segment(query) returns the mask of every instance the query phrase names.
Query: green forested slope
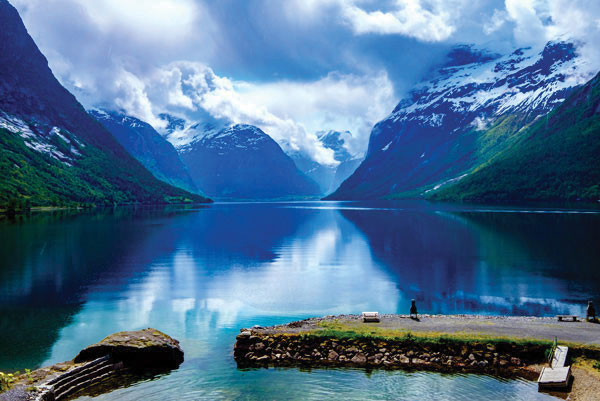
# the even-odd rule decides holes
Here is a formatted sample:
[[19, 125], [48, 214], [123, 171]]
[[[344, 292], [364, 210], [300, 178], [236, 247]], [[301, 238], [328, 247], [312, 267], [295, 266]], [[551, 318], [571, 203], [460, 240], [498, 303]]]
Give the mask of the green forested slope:
[[[157, 181], [150, 173], [142, 170], [135, 175], [125, 170], [126, 163], [114, 163], [101, 151], [90, 145], [81, 149], [83, 156], [71, 167], [45, 154], [34, 150], [26, 146], [24, 140], [19, 135], [0, 128], [0, 194], [0, 209], [13, 199], [22, 202], [28, 201], [32, 206], [53, 205], [133, 203], [160, 203], [202, 201], [206, 199]], [[62, 141], [59, 137], [55, 137], [57, 142]]]
[[577, 90], [552, 112], [538, 121], [519, 135], [519, 140], [491, 161], [476, 168], [465, 178], [451, 186], [443, 187], [431, 195], [432, 199], [450, 201], [489, 202], [530, 201], [563, 201], [576, 200], [595, 201], [600, 200], [600, 73], [589, 82]]

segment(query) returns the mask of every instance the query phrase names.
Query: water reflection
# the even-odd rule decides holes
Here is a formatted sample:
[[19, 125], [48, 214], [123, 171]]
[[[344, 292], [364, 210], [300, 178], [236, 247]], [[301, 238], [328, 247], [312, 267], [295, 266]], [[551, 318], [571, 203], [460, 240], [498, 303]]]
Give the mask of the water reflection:
[[[112, 275], [88, 287], [88, 300], [72, 324], [63, 330], [62, 337], [76, 340], [83, 346], [115, 331], [151, 326], [184, 338], [208, 338], [212, 329], [239, 328], [239, 322], [259, 318], [261, 322], [283, 322], [293, 318], [342, 313], [357, 313], [365, 309], [396, 311], [399, 291], [389, 277], [370, 257], [370, 250], [363, 236], [346, 220], [334, 211], [303, 216], [300, 220], [289, 218], [297, 215], [295, 211], [282, 208], [278, 220], [273, 220], [271, 225], [283, 221], [294, 223], [288, 226], [288, 236], [276, 237], [267, 236], [269, 251], [254, 244], [249, 247], [223, 244], [216, 249], [212, 229], [216, 217], [204, 212], [162, 225], [137, 246], [135, 253], [144, 253], [147, 269], [144, 273], [123, 275], [116, 281]], [[72, 341], [57, 341], [47, 362], [70, 358], [73, 348]], [[227, 226], [233, 237], [247, 237], [255, 226], [248, 227], [247, 220], [230, 219]], [[186, 232], [185, 238], [175, 239], [173, 232]], [[245, 252], [245, 264], [240, 262], [240, 253]], [[233, 249], [222, 257], [223, 248]], [[157, 252], [159, 241], [164, 252]], [[228, 212], [219, 209], [215, 214]]]
[[405, 298], [417, 298], [423, 312], [438, 313], [475, 313], [529, 315], [552, 315], [558, 313], [583, 314], [587, 299], [596, 299], [599, 294], [598, 246], [591, 246], [600, 233], [600, 216], [596, 214], [578, 214], [477, 211], [414, 209], [382, 212], [350, 209], [340, 212], [365, 233], [375, 259], [396, 276], [395, 280]]
[[[314, 399], [340, 392], [346, 379], [368, 387], [375, 381], [389, 386], [373, 396], [384, 399], [404, 383], [422, 381], [426, 399], [435, 399], [433, 383], [443, 381], [467, 387], [491, 386], [489, 398], [501, 393], [517, 395], [529, 383], [501, 383], [492, 379], [465, 377], [377, 373], [370, 378], [354, 371], [316, 371], [308, 377], [298, 370], [238, 371], [231, 357], [232, 344], [239, 327], [276, 324], [311, 316], [374, 310], [405, 313], [412, 297], [417, 299], [421, 312], [448, 313], [500, 313], [550, 315], [558, 312], [581, 313], [583, 301], [600, 293], [597, 264], [599, 249], [590, 245], [599, 233], [599, 215], [529, 214], [447, 208], [412, 202], [375, 204], [302, 203], [298, 204], [217, 204], [201, 209], [117, 209], [98, 214], [33, 218], [29, 221], [0, 223], [0, 369], [31, 367], [71, 359], [79, 349], [115, 331], [155, 327], [181, 339], [187, 358], [181, 369], [157, 382], [184, 391], [187, 398], [230, 399], [250, 394], [249, 398], [272, 398], [276, 387], [282, 386], [294, 394], [312, 394]], [[161, 385], [153, 382], [118, 391], [119, 398], [156, 395]]]

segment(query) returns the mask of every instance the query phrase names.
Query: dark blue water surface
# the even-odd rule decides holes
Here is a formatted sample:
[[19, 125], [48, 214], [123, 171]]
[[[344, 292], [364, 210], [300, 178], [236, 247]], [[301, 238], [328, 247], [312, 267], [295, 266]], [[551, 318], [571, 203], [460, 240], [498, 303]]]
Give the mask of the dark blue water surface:
[[464, 207], [408, 201], [402, 202], [352, 203], [317, 202], [216, 204], [197, 208], [120, 208], [86, 214], [46, 213], [0, 222], [0, 371], [42, 366], [70, 359], [83, 347], [117, 331], [154, 327], [180, 340], [187, 359], [179, 369], [167, 375], [98, 397], [102, 399], [147, 400], [188, 399], [224, 400], [299, 399], [357, 399], [460, 400], [476, 395], [478, 400], [540, 400], [552, 397], [537, 393], [535, 383], [522, 380], [503, 380], [487, 376], [330, 369], [262, 369], [238, 370], [232, 358], [232, 347], [240, 327], [279, 324], [306, 317], [376, 310], [382, 313], [407, 313], [411, 298], [415, 298], [421, 313], [455, 313], [529, 315], [582, 314], [589, 298], [600, 302], [600, 215], [595, 211], [544, 209]]

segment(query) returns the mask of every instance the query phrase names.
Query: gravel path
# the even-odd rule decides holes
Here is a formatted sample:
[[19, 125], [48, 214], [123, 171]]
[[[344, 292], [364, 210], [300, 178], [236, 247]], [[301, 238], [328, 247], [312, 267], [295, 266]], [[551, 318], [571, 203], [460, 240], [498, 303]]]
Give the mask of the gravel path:
[[266, 332], [278, 332], [299, 333], [312, 330], [323, 329], [318, 323], [326, 321], [338, 321], [350, 328], [368, 325], [388, 329], [406, 330], [414, 333], [423, 332], [458, 333], [520, 338], [553, 340], [555, 336], [558, 337], [559, 342], [572, 342], [600, 346], [600, 324], [582, 321], [572, 322], [560, 322], [555, 318], [490, 316], [470, 315], [420, 315], [418, 321], [412, 319], [405, 315], [381, 315], [381, 323], [363, 323], [360, 315], [341, 315], [319, 318], [314, 318], [279, 326], [275, 326], [262, 329]]

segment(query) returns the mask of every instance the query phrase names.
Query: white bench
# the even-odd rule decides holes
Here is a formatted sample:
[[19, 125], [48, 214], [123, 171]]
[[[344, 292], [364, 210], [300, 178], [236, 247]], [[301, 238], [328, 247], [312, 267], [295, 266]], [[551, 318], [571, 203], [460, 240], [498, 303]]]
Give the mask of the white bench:
[[577, 316], [575, 315], [559, 315], [555, 316], [557, 317], [559, 321], [573, 321], [573, 322], [577, 321]]
[[362, 316], [363, 322], [380, 322], [380, 320], [378, 312], [362, 312]]

